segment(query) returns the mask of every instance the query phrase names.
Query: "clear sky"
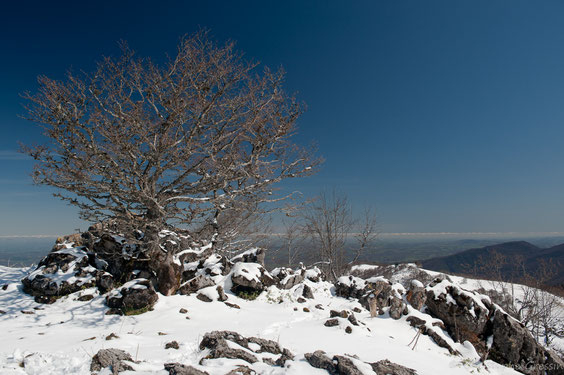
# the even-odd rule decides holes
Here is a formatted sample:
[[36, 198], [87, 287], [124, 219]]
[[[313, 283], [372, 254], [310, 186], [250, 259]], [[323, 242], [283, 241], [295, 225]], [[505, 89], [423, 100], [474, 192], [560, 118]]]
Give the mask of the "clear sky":
[[35, 90], [37, 74], [61, 79], [68, 68], [90, 71], [101, 56], [118, 54], [117, 41], [126, 40], [139, 54], [162, 58], [166, 52], [173, 53], [181, 35], [208, 27], [219, 42], [232, 38], [246, 55], [272, 67], [283, 66], [287, 72], [287, 88], [308, 104], [308, 112], [300, 119], [299, 143], [317, 142], [326, 161], [319, 175], [291, 183], [309, 196], [323, 189], [336, 188], [348, 194], [356, 208], [371, 204], [378, 212], [382, 232], [564, 232], [564, 3], [560, 1], [230, 1], [19, 1], [3, 2], [0, 19], [0, 235], [29, 234], [63, 234], [87, 225], [80, 223], [74, 209], [50, 196], [49, 188], [32, 185], [29, 176], [33, 164], [17, 153], [19, 141], [29, 143], [40, 141], [40, 128], [17, 117], [22, 111], [20, 93]]

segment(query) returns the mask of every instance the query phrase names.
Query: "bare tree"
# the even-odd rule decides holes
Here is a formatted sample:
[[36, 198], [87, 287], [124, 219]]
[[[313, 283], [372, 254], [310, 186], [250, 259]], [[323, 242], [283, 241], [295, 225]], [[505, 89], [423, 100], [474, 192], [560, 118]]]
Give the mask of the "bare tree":
[[[50, 144], [24, 148], [37, 162], [34, 172], [35, 182], [59, 188], [56, 196], [80, 208], [82, 217], [92, 222], [110, 219], [126, 234], [143, 231], [142, 248], [163, 285], [174, 285], [173, 279], [179, 277], [171, 254], [160, 249], [158, 233], [167, 227], [194, 237], [207, 236], [214, 244], [230, 242], [225, 237], [233, 236], [233, 227], [221, 226], [235, 218], [244, 226], [260, 213], [263, 203], [283, 200], [286, 196], [273, 193], [273, 184], [285, 179], [312, 174], [320, 161], [309, 151], [290, 142], [304, 107], [282, 89], [284, 72], [258, 68], [258, 63], [245, 60], [231, 42], [220, 47], [210, 39], [205, 31], [182, 39], [176, 55], [161, 66], [146, 58], [138, 58], [126, 45], [120, 58], [104, 57], [93, 74], [68, 74], [65, 82], [39, 76], [39, 91], [35, 94], [26, 94], [28, 118], [42, 126]], [[175, 287], [158, 288], [165, 294], [174, 293]]]
[[[348, 265], [358, 260], [362, 253], [377, 237], [375, 214], [369, 210], [365, 211], [363, 218], [359, 220], [355, 219], [346, 195], [334, 193], [330, 195], [324, 192], [302, 213], [304, 224], [304, 232], [311, 240], [318, 253], [319, 263], [326, 271], [330, 278], [335, 279], [342, 275]], [[347, 240], [351, 235], [355, 237], [358, 243], [356, 248], [347, 248]]]
[[292, 267], [295, 263], [296, 259], [303, 251], [305, 244], [305, 239], [303, 231], [303, 226], [297, 218], [293, 218], [289, 220], [284, 220], [284, 231], [282, 234], [283, 245], [283, 249], [287, 255], [287, 263], [288, 267]]

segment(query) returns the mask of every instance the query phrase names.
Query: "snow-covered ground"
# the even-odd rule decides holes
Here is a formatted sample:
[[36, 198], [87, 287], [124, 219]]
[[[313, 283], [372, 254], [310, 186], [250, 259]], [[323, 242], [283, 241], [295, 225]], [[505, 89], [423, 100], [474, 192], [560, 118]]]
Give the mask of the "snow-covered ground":
[[[305, 353], [323, 350], [330, 354], [351, 354], [366, 362], [374, 362], [385, 359], [416, 370], [418, 374], [518, 374], [513, 370], [488, 360], [485, 367], [471, 345], [451, 343], [463, 355], [455, 356], [437, 345], [427, 336], [421, 335], [413, 349], [413, 340], [417, 333], [403, 318], [394, 321], [387, 314], [372, 318], [366, 309], [355, 316], [366, 325], [354, 326], [351, 335], [345, 332], [346, 325], [327, 327], [323, 324], [329, 317], [329, 311], [361, 307], [359, 303], [335, 296], [332, 285], [325, 282], [316, 283], [305, 281], [313, 290], [315, 298], [303, 303], [297, 302], [301, 286], [282, 291], [273, 286], [253, 301], [243, 300], [229, 293], [229, 302], [239, 304], [240, 310], [217, 301], [209, 303], [200, 301], [194, 295], [188, 296], [176, 295], [167, 297], [160, 295], [154, 310], [138, 316], [105, 315], [107, 308], [95, 288], [84, 290], [60, 299], [50, 306], [35, 303], [33, 298], [23, 293], [20, 281], [31, 269], [0, 267], [0, 286], [7, 285], [5, 290], [0, 289], [0, 339], [0, 374], [90, 374], [91, 357], [101, 348], [120, 348], [131, 354], [140, 363], [131, 365], [136, 371], [126, 371], [121, 374], [168, 374], [163, 368], [164, 363], [177, 362], [193, 366], [210, 374], [225, 374], [238, 365], [247, 365], [260, 374], [327, 374], [326, 371], [311, 367], [304, 358]], [[260, 363], [250, 365], [242, 360], [224, 359], [206, 359], [199, 365], [208, 352], [199, 350], [199, 344], [205, 333], [215, 330], [231, 330], [246, 336], [253, 336], [273, 340], [294, 353], [295, 360], [286, 362], [286, 367], [275, 367]], [[81, 302], [76, 299], [83, 294], [96, 294], [91, 301]], [[174, 340], [180, 344], [179, 349], [165, 349], [165, 344]], [[119, 337], [111, 340], [105, 339], [112, 333]], [[110, 370], [106, 369], [99, 374], [109, 374]], [[180, 309], [188, 310], [187, 314], [179, 313]], [[316, 308], [319, 303], [324, 310]]]

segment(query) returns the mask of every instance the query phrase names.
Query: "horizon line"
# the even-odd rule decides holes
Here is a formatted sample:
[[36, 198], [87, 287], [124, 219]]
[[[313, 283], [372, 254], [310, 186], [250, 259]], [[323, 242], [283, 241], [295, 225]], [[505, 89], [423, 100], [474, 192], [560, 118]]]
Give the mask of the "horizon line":
[[[417, 236], [489, 236], [560, 236], [564, 236], [564, 232], [382, 232], [377, 234], [380, 236], [404, 237]], [[55, 238], [62, 237], [61, 235], [49, 234], [23, 234], [19, 235], [0, 235], [0, 239], [13, 238]], [[278, 236], [284, 235], [284, 233], [271, 233], [271, 235]], [[355, 232], [352, 232], [348, 235], [355, 235]]]

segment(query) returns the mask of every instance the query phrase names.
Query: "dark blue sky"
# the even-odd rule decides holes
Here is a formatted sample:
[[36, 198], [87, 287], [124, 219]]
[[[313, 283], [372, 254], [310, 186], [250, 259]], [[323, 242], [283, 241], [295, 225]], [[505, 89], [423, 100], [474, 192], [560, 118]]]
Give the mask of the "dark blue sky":
[[299, 143], [317, 142], [326, 161], [320, 174], [291, 184], [310, 196], [324, 188], [346, 191], [355, 206], [373, 205], [379, 213], [382, 232], [564, 232], [564, 3], [557, 1], [447, 1], [234, 1], [214, 2], [170, 1], [44, 2], [22, 1], [2, 4], [0, 19], [0, 235], [21, 234], [66, 233], [81, 225], [74, 209], [50, 196], [50, 189], [30, 185], [31, 162], [17, 155], [18, 141], [29, 143], [40, 140], [38, 127], [16, 117], [23, 112], [18, 94], [36, 89], [36, 76], [41, 74], [60, 79], [68, 68], [89, 71], [100, 56], [118, 54], [117, 41], [126, 40], [139, 54], [162, 58], [166, 52], [173, 53], [181, 35], [208, 27], [218, 42], [233, 38], [247, 55], [272, 67], [283, 66], [287, 72], [287, 87], [308, 104], [308, 110], [300, 122]]

